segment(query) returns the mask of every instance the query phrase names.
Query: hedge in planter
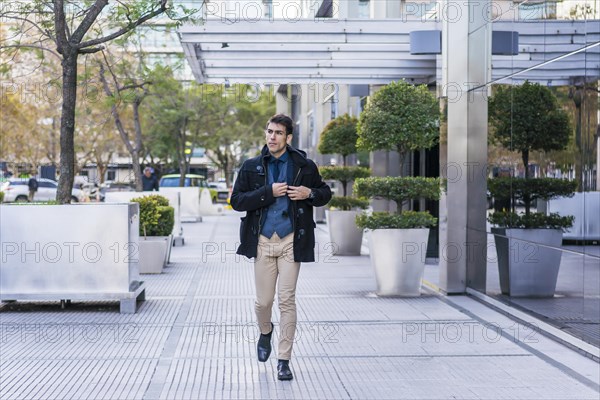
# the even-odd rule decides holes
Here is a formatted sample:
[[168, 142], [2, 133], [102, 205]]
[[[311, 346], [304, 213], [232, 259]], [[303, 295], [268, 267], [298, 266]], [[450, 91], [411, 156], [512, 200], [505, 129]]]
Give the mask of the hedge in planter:
[[174, 208], [168, 205], [168, 201], [165, 197], [158, 195], [149, 195], [131, 199], [131, 201], [139, 203], [140, 215], [139, 267], [140, 273], [161, 273], [163, 267], [167, 264], [171, 245], [171, 235], [174, 225]]
[[149, 195], [131, 199], [131, 201], [139, 203], [140, 211], [140, 237], [151, 236], [169, 236], [173, 230], [174, 222], [174, 208], [169, 206], [168, 199], [159, 195]]

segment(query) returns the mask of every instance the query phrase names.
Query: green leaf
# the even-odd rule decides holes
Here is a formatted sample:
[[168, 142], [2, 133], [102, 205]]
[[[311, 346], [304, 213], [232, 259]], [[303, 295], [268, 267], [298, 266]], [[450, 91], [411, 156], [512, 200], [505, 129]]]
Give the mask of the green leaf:
[[557, 98], [548, 87], [526, 81], [523, 85], [498, 86], [494, 94], [489, 100], [489, 119], [494, 139], [507, 149], [520, 152], [562, 150], [567, 147], [571, 133], [570, 121], [568, 115], [558, 103]]
[[537, 228], [560, 229], [564, 231], [573, 226], [574, 216], [561, 216], [556, 213], [552, 213], [548, 216], [543, 213], [518, 214], [513, 212], [506, 212], [502, 211], [492, 213], [488, 219], [491, 224], [498, 227], [532, 229]]
[[368, 208], [369, 204], [368, 199], [351, 197], [333, 196], [328, 204], [331, 209], [338, 209], [342, 210], [347, 211], [358, 208], [363, 209]]
[[438, 128], [440, 116], [439, 106], [434, 94], [424, 85], [414, 86], [403, 80], [391, 83], [374, 94], [366, 108], [361, 114], [357, 128], [358, 132], [358, 140], [357, 144], [359, 149], [372, 151], [379, 150], [394, 150], [400, 152], [431, 148], [437, 143], [439, 136]]
[[322, 154], [339, 154], [345, 157], [356, 152], [356, 144], [358, 137], [356, 128], [358, 121], [357, 117], [352, 117], [347, 114], [345, 114], [330, 121], [325, 127], [320, 137], [320, 141], [318, 147], [318, 151]]
[[354, 186], [354, 192], [358, 197], [378, 198], [382, 198], [395, 201], [400, 210], [403, 201], [422, 198], [436, 200], [440, 199], [440, 182], [439, 178], [416, 177], [370, 177], [356, 179]]
[[434, 217], [426, 211], [421, 212], [411, 211], [406, 211], [401, 214], [390, 214], [386, 212], [375, 212], [370, 215], [364, 213], [357, 216], [356, 221], [357, 226], [362, 229], [404, 229], [427, 228], [435, 226], [437, 223], [437, 218]]
[[528, 196], [531, 202], [536, 199], [550, 200], [561, 197], [572, 197], [577, 188], [577, 182], [554, 178], [529, 178], [529, 179], [505, 177], [501, 177], [488, 180], [488, 189], [493, 197], [503, 199], [508, 199], [512, 197], [518, 200], [523, 200]]
[[343, 183], [353, 181], [358, 178], [365, 178], [370, 176], [371, 172], [368, 168], [361, 167], [357, 166], [347, 167], [329, 166], [324, 167], [320, 167], [319, 171], [323, 179], [330, 180], [335, 180], [339, 181]]
[[172, 232], [174, 221], [174, 209], [169, 206], [168, 199], [159, 195], [150, 195], [131, 199], [131, 202], [135, 202], [139, 203], [140, 214], [139, 215], [139, 232], [140, 236], [167, 236]]

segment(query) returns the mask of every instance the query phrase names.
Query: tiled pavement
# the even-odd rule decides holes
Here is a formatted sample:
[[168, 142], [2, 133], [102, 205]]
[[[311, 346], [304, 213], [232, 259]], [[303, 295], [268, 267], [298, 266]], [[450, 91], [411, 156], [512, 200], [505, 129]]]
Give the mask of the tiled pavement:
[[251, 263], [233, 254], [240, 218], [232, 211], [224, 216], [205, 218], [203, 223], [184, 224], [186, 245], [173, 249], [172, 263], [161, 276], [145, 275], [147, 298], [135, 315], [119, 315], [117, 303], [74, 304], [62, 311], [57, 303], [27, 304], [4, 304], [0, 309], [0, 399], [396, 399], [599, 399], [600, 364], [519, 325], [466, 296], [444, 297], [425, 290], [420, 298], [378, 298], [372, 295], [374, 285], [368, 257], [333, 257], [328, 254], [326, 233], [318, 229], [318, 263], [302, 265], [298, 293], [298, 336], [291, 365], [296, 377], [292, 382], [276, 381], [276, 353], [264, 364], [255, 361], [256, 330], [253, 311], [254, 286]]

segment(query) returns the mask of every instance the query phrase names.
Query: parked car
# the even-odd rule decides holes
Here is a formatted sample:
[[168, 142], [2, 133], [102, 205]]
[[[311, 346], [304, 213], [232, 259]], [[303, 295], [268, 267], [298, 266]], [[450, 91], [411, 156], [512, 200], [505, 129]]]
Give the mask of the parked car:
[[[29, 178], [11, 178], [4, 182], [0, 188], [0, 191], [4, 192], [4, 202], [27, 202], [29, 190], [28, 184]], [[38, 189], [34, 197], [34, 201], [51, 201], [56, 200], [57, 189], [58, 185], [56, 181], [44, 178], [41, 178], [36, 180], [38, 181]], [[84, 191], [74, 187], [72, 190], [71, 202], [84, 202], [89, 201], [89, 198]]]
[[99, 197], [101, 202], [105, 201], [105, 196], [106, 192], [124, 192], [122, 191], [128, 192], [135, 191], [135, 187], [133, 183], [113, 181], [106, 181], [100, 185], [99, 190]]
[[[212, 201], [215, 204], [219, 198], [217, 190], [209, 187], [208, 183], [206, 179], [203, 175], [191, 174], [186, 174], [183, 187], [193, 187], [208, 188], [210, 192]], [[159, 187], [180, 187], [180, 174], [169, 174], [161, 177], [159, 183]], [[227, 201], [227, 197], [225, 197], [225, 202]]]
[[220, 182], [208, 182], [209, 188], [216, 190], [217, 194], [217, 196], [216, 201], [220, 203], [229, 203], [229, 199], [231, 191], [227, 186], [226, 182], [222, 181], [218, 181]]

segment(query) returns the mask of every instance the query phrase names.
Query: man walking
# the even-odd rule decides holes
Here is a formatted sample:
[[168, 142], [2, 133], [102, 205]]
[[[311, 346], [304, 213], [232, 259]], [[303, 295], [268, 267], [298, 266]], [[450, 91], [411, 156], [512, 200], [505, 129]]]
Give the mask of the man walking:
[[289, 366], [296, 329], [296, 315], [295, 292], [301, 262], [315, 262], [314, 249], [315, 243], [313, 213], [313, 207], [325, 206], [331, 198], [331, 189], [322, 180], [315, 163], [306, 157], [306, 152], [290, 147], [293, 131], [293, 120], [282, 113], [269, 118], [265, 132], [266, 144], [263, 148], [260, 156], [247, 160], [240, 170], [231, 195], [231, 206], [238, 211], [246, 211], [246, 216], [242, 220], [240, 230], [240, 245], [236, 253], [254, 259], [256, 294], [255, 310], [260, 331], [257, 349], [259, 362], [266, 362], [271, 352], [271, 338], [274, 326], [271, 322], [272, 307], [277, 286], [280, 315], [280, 324], [278, 350], [278, 380], [290, 380], [294, 378]]

